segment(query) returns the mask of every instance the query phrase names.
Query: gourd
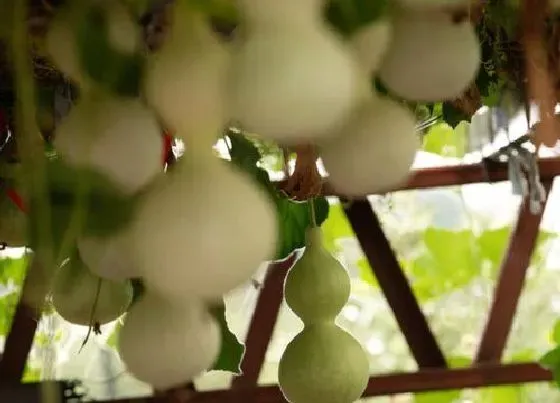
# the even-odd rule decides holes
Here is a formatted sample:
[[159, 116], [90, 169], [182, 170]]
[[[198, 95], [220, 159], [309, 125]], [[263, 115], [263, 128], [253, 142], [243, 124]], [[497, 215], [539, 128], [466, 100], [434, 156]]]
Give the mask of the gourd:
[[77, 239], [77, 247], [80, 257], [93, 273], [102, 278], [117, 281], [122, 281], [131, 278], [140, 277], [138, 273], [129, 252], [127, 232], [124, 230], [121, 231], [108, 237], [83, 236]]
[[133, 288], [129, 281], [115, 282], [98, 277], [91, 273], [81, 260], [73, 256], [69, 261], [60, 268], [55, 275], [52, 293], [53, 306], [59, 315], [69, 322], [78, 325], [89, 326], [97, 323], [101, 325], [117, 319], [125, 313], [132, 301], [133, 295]]
[[469, 21], [454, 22], [451, 15], [433, 10], [421, 11], [401, 10], [395, 14], [393, 21], [394, 30], [391, 45], [384, 58], [379, 74], [381, 81], [395, 94], [405, 99], [415, 101], [442, 101], [459, 97], [475, 78], [480, 65], [481, 51], [477, 36]]
[[343, 266], [323, 248], [320, 228], [310, 228], [306, 235], [306, 248], [301, 258], [292, 268], [288, 274], [284, 288], [286, 302], [295, 314], [303, 320], [304, 328], [287, 346], [280, 361], [278, 376], [280, 387], [286, 399], [292, 403], [307, 403], [311, 402], [332, 403], [351, 403], [360, 398], [367, 384], [369, 377], [369, 364], [368, 357], [358, 341], [335, 324], [335, 318], [348, 300], [350, 293], [350, 279]]
[[389, 46], [393, 29], [390, 19], [382, 18], [367, 25], [356, 32], [350, 39], [350, 43], [361, 66], [369, 73], [376, 72], [381, 64]]
[[161, 294], [180, 301], [187, 297], [216, 298], [249, 280], [261, 263], [274, 257], [277, 235], [277, 218], [275, 209], [269, 196], [242, 171], [213, 155], [211, 146], [191, 146], [187, 147], [184, 155], [167, 175], [156, 182], [139, 205], [137, 216], [130, 228], [131, 252], [148, 287]]
[[[83, 91], [87, 91], [92, 85], [92, 81], [83, 70], [79, 59], [78, 46], [73, 28], [73, 13], [71, 8], [65, 8], [58, 12], [49, 25], [45, 40], [46, 51], [58, 69], [70, 79], [80, 86]], [[107, 32], [110, 43], [117, 51], [130, 54], [138, 50], [140, 43], [140, 33], [139, 28], [123, 5], [118, 2], [108, 2], [103, 5], [107, 21]]]
[[72, 29], [71, 14], [68, 10], [61, 10], [56, 15], [49, 25], [45, 40], [46, 51], [57, 68], [70, 79], [83, 88], [89, 88], [90, 84], [90, 80], [82, 70], [79, 58], [77, 52], [77, 43]]
[[420, 142], [415, 130], [415, 117], [408, 109], [392, 100], [385, 98], [372, 97], [358, 108], [341, 131], [341, 135], [322, 145], [319, 152], [326, 170], [329, 174], [329, 182], [337, 192], [349, 196], [360, 196], [390, 190], [400, 185], [407, 180], [419, 146]]
[[468, 8], [470, 4], [470, 0], [397, 0], [396, 3], [400, 6], [407, 9], [414, 10], [422, 10], [429, 11], [427, 10], [438, 11], [458, 11], [463, 10]]
[[129, 372], [139, 380], [149, 384], [158, 389], [165, 389], [184, 384], [212, 366], [220, 350], [221, 340], [219, 325], [203, 303], [195, 299], [187, 301], [180, 305], [172, 304], [148, 290], [130, 310], [119, 333], [118, 351]]
[[160, 114], [168, 129], [184, 139], [194, 136], [212, 136], [215, 140], [226, 122], [227, 116], [225, 100], [227, 73], [230, 62], [230, 52], [212, 32], [208, 23], [199, 15], [189, 8], [188, 2], [178, 1], [174, 6], [173, 18], [169, 34], [161, 49], [149, 58], [143, 86], [147, 101]]
[[322, 0], [286, 0], [282, 1], [240, 0], [239, 5], [244, 21], [234, 52], [231, 75], [229, 96], [232, 118], [248, 131], [285, 144], [305, 142], [323, 138], [331, 133], [333, 127], [346, 118], [353, 107], [360, 88], [367, 84], [367, 77], [362, 75], [350, 49], [341, 42], [327, 27], [321, 18]]
[[91, 91], [84, 95], [70, 111], [69, 115], [62, 121], [57, 130], [54, 145], [59, 154], [71, 165], [96, 169], [105, 175], [121, 188], [124, 194], [133, 194], [148, 184], [163, 170], [161, 164], [161, 152], [163, 141], [160, 128], [154, 115], [140, 100], [132, 98], [123, 98], [100, 92]]

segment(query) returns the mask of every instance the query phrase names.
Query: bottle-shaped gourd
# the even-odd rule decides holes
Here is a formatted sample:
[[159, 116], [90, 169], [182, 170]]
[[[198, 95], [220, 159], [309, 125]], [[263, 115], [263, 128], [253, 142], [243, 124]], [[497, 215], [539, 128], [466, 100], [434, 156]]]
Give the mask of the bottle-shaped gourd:
[[352, 109], [359, 89], [367, 84], [367, 76], [358, 73], [358, 66], [350, 48], [332, 33], [321, 18], [322, 0], [240, 0], [239, 4], [243, 19], [234, 53], [229, 91], [229, 103], [233, 118], [249, 131], [285, 144], [316, 140], [329, 135], [332, 131], [332, 127], [338, 125]]
[[351, 335], [336, 325], [335, 319], [346, 303], [350, 295], [350, 279], [345, 269], [323, 246], [320, 228], [310, 228], [306, 235], [306, 249], [301, 258], [288, 273], [284, 287], [286, 303], [304, 323], [304, 328], [288, 345], [280, 361], [278, 377], [281, 389], [286, 399], [292, 403], [308, 403], [312, 402], [331, 403], [351, 403], [360, 398], [367, 384], [369, 376], [369, 361], [366, 353], [358, 341]]

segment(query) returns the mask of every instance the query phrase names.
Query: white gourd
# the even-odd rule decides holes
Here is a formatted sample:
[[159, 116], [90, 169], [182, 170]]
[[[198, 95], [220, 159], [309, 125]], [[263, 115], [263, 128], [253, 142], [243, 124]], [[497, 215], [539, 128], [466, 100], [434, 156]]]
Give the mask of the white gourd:
[[89, 271], [87, 267], [79, 259], [73, 259], [60, 268], [55, 276], [52, 294], [53, 305], [58, 314], [71, 323], [86, 326], [92, 325], [97, 322], [102, 325], [117, 319], [124, 314], [132, 302], [133, 292], [132, 286], [129, 281], [115, 282], [100, 278]]
[[376, 72], [381, 64], [389, 46], [392, 34], [392, 25], [390, 20], [384, 18], [373, 22], [362, 28], [355, 33], [350, 40], [351, 45], [359, 62], [368, 73]]
[[67, 162], [73, 165], [97, 169], [115, 182], [125, 194], [133, 194], [148, 184], [163, 170], [161, 159], [163, 143], [160, 127], [153, 113], [137, 99], [127, 98], [118, 98], [108, 94], [87, 93], [78, 102], [58, 127], [54, 144], [55, 148]]
[[402, 11], [395, 14], [393, 22], [394, 27], [392, 41], [380, 69], [379, 79], [393, 92], [404, 99], [415, 101], [442, 101], [459, 97], [476, 77], [481, 62], [481, 51], [477, 35], [469, 21], [455, 22], [449, 14], [430, 10], [424, 12]]
[[140, 271], [148, 286], [171, 299], [181, 300], [187, 297], [215, 298], [248, 281], [261, 263], [274, 257], [277, 238], [277, 215], [271, 199], [251, 178], [227, 162], [212, 155], [211, 147], [200, 149], [187, 147], [185, 154], [168, 174], [152, 187], [139, 207], [138, 214], [130, 229], [132, 251]]
[[[56, 16], [50, 23], [46, 37], [46, 48], [47, 52], [58, 69], [69, 78], [86, 90], [91, 87], [91, 80], [83, 70], [80, 62], [75, 34], [72, 28], [72, 14], [70, 10], [63, 10], [58, 12]], [[120, 2], [112, 2], [104, 5], [107, 19], [108, 38], [115, 50], [130, 54], [137, 51], [141, 42], [140, 29]]]
[[127, 279], [140, 277], [131, 257], [128, 243], [129, 239], [126, 230], [107, 237], [82, 236], [77, 241], [77, 246], [80, 257], [93, 273], [103, 278], [115, 281], [122, 281]]
[[332, 32], [328, 29], [321, 17], [322, 0], [238, 0], [244, 19], [233, 60], [229, 97], [233, 119], [241, 124], [246, 130], [285, 144], [312, 141], [330, 135], [332, 128], [345, 119], [355, 104], [357, 95], [363, 85], [368, 85], [367, 78], [360, 70], [350, 49]]
[[194, 136], [210, 136], [215, 140], [226, 123], [227, 117], [225, 95], [230, 57], [229, 50], [211, 30], [210, 26], [201, 15], [194, 14], [186, 1], [176, 2], [170, 31], [161, 49], [148, 59], [148, 65], [145, 76], [144, 91], [147, 100], [160, 115], [168, 128], [173, 131], [175, 135], [187, 140]]
[[88, 88], [90, 85], [90, 81], [86, 74], [84, 73], [80, 63], [76, 40], [73, 33], [70, 20], [71, 14], [64, 10], [57, 14], [55, 18], [50, 22], [46, 36], [45, 41], [46, 50], [56, 67], [68, 78], [83, 88]]
[[130, 310], [119, 333], [118, 351], [129, 372], [139, 380], [149, 384], [158, 389], [163, 390], [186, 383], [210, 368], [216, 359], [221, 345], [221, 336], [218, 324], [208, 311], [203, 303], [197, 300], [187, 301], [181, 305], [172, 304], [148, 291]]
[[381, 98], [373, 98], [356, 109], [354, 115], [348, 121], [340, 136], [325, 144], [320, 149], [320, 155], [325, 168], [329, 174], [328, 180], [337, 192], [349, 196], [359, 196], [391, 190], [407, 180], [420, 143], [415, 130], [415, 116], [403, 106], [389, 99]]

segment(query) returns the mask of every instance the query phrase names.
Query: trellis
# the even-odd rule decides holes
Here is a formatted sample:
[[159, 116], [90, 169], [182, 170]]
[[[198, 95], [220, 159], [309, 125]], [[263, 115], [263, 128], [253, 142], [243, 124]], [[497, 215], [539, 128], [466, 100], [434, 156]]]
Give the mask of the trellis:
[[[430, 328], [418, 302], [375, 213], [366, 199], [344, 204], [344, 210], [413, 355], [419, 368], [416, 372], [373, 375], [363, 396], [367, 397], [439, 390], [473, 388], [550, 381], [553, 375], [535, 362], [508, 364], [502, 362], [502, 356], [510, 331], [538, 233], [544, 207], [538, 215], [531, 214], [526, 201], [522, 203], [502, 264], [493, 299], [476, 355], [470, 367], [458, 369], [449, 368], [444, 355]], [[244, 375], [233, 378], [230, 389], [213, 391], [198, 392], [190, 385], [157, 396], [114, 401], [122, 403], [177, 403], [185, 401], [200, 403], [226, 402], [237, 403], [279, 403], [285, 401], [278, 387], [257, 385], [259, 376], [282, 302], [284, 277], [295, 260], [292, 256], [283, 261], [272, 264], [264, 281], [250, 325], [246, 341], [246, 353], [241, 366]], [[40, 385], [19, 385], [37, 325], [31, 309], [20, 302], [17, 307], [0, 365], [0, 397], [3, 402], [40, 403]], [[415, 170], [407, 184], [397, 191], [504, 181], [509, 180], [506, 163], [486, 163]], [[538, 161], [541, 177], [548, 194], [555, 176], [560, 175], [560, 158], [549, 158]], [[62, 397], [67, 393], [70, 385], [61, 383], [56, 384]], [[326, 184], [324, 193], [328, 196], [337, 196]]]

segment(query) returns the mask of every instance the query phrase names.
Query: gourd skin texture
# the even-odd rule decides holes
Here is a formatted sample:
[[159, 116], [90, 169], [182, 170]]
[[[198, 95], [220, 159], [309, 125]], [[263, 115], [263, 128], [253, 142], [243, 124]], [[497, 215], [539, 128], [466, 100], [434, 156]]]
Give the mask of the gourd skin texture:
[[186, 297], [216, 298], [247, 281], [262, 262], [274, 257], [277, 239], [277, 219], [276, 212], [268, 195], [244, 173], [238, 170], [232, 165], [212, 155], [210, 150], [188, 150], [169, 174], [154, 186], [140, 206], [137, 218], [131, 227], [131, 247], [141, 273], [148, 286], [172, 299], [182, 301]]
[[197, 300], [189, 301], [180, 306], [171, 304], [148, 291], [130, 310], [125, 319], [119, 335], [118, 348], [121, 357], [129, 372], [139, 380], [161, 390], [184, 384], [211, 367], [216, 359], [221, 346], [221, 337], [219, 326], [203, 304]]
[[106, 238], [99, 238], [90, 236], [79, 238], [77, 242], [78, 251], [81, 258], [84, 262], [94, 274], [102, 278], [117, 281], [121, 281], [132, 278], [139, 277], [137, 270], [130, 257], [127, 233], [123, 232], [111, 236]]
[[479, 42], [473, 27], [469, 22], [454, 23], [448, 14], [431, 11], [427, 12], [410, 12], [402, 11], [397, 13], [393, 21], [394, 27], [392, 42], [382, 64], [379, 77], [390, 90], [402, 98], [415, 101], [440, 101], [452, 99], [461, 95], [475, 78], [480, 66], [481, 54]]
[[[365, 81], [351, 52], [318, 18], [320, 7], [315, 10], [314, 2], [301, 2], [301, 7], [294, 9], [293, 1], [271, 3], [267, 2], [261, 3], [255, 0], [243, 0], [242, 11], [246, 15], [245, 38], [241, 38], [234, 52], [230, 84], [229, 101], [233, 120], [237, 121], [247, 130], [284, 144], [298, 143], [323, 138], [332, 132], [331, 128], [346, 118], [356, 101], [356, 94]], [[283, 20], [286, 14], [293, 15], [291, 20]], [[285, 9], [294, 11], [289, 13]], [[264, 8], [265, 4], [270, 10]]]
[[320, 150], [322, 161], [329, 175], [329, 182], [338, 192], [350, 196], [361, 196], [378, 192], [390, 190], [406, 181], [420, 144], [415, 131], [415, 116], [403, 106], [387, 98], [373, 98], [357, 109], [340, 136], [325, 144]]
[[129, 98], [119, 98], [104, 94], [87, 94], [76, 105], [58, 127], [54, 145], [57, 151], [72, 165], [94, 168], [105, 174], [118, 185], [124, 193], [133, 194], [148, 184], [162, 171], [161, 162], [161, 152], [163, 141], [158, 123], [151, 111], [138, 100]]
[[374, 22], [359, 30], [351, 39], [351, 45], [361, 65], [370, 73], [377, 71], [383, 60], [389, 46], [392, 34], [392, 25], [389, 20], [383, 19]]
[[332, 323], [322, 323], [308, 326], [291, 341], [286, 348], [279, 364], [278, 380], [282, 391], [287, 400], [292, 403], [310, 403], [314, 402], [329, 403], [351, 403], [359, 399], [368, 382], [369, 376], [369, 364], [367, 356], [360, 344], [348, 333]]
[[284, 294], [286, 302], [291, 309], [306, 324], [327, 321], [333, 321], [349, 299], [351, 289], [349, 276], [345, 269], [322, 245], [322, 237], [320, 228], [312, 228], [307, 231], [307, 246], [302, 256], [291, 269], [286, 278], [284, 289]]
[[46, 36], [46, 41], [45, 43], [47, 52], [58, 69], [70, 79], [81, 86], [88, 86], [89, 81], [82, 71], [78, 57], [76, 42], [72, 31], [69, 19], [70, 16], [68, 12], [60, 12], [52, 21], [49, 26]]
[[186, 16], [187, 20], [179, 18], [185, 15], [180, 3], [187, 2], [177, 2], [175, 13], [175, 21], [162, 48], [149, 59], [144, 82], [144, 92], [147, 100], [161, 116], [167, 127], [180, 137], [187, 140], [194, 136], [211, 136], [216, 139], [227, 120], [226, 103], [227, 70], [230, 65], [230, 52], [211, 31], [209, 25], [198, 16]]
[[[88, 326], [96, 322], [102, 325], [117, 319], [124, 314], [132, 301], [133, 293], [132, 285], [128, 281], [120, 282], [115, 282], [103, 279], [93, 274], [80, 261], [71, 261], [60, 268], [55, 277], [53, 288], [53, 305], [56, 311], [68, 322], [79, 325]], [[92, 310], [95, 303], [95, 312], [92, 318]]]

